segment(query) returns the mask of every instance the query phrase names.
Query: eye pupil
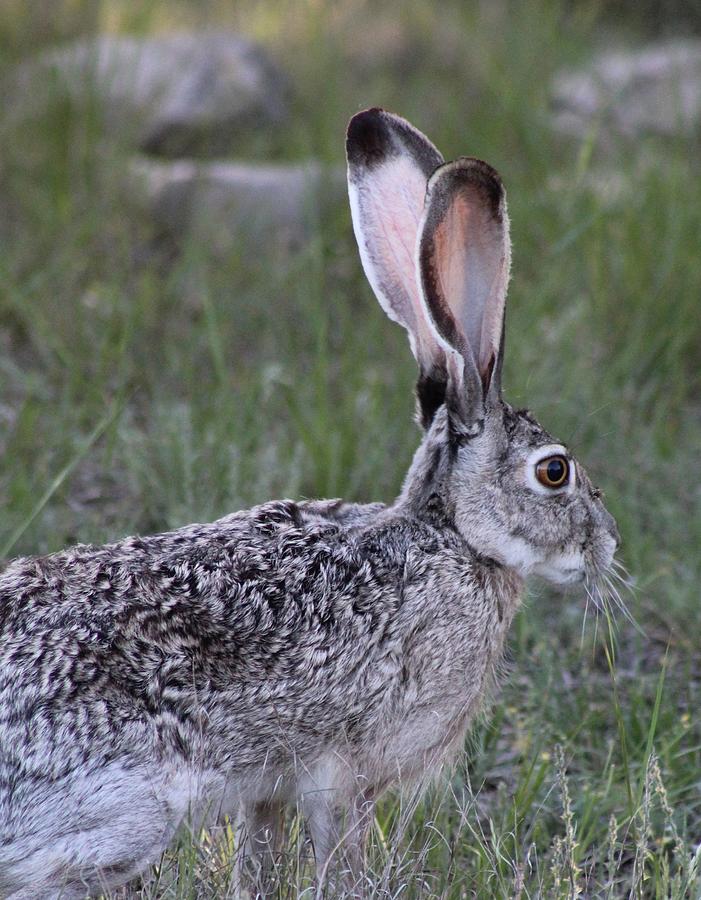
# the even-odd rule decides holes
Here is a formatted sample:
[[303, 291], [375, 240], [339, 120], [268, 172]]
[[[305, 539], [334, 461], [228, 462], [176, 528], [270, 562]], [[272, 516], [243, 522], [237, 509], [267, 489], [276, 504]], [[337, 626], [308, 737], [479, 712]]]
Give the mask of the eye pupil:
[[539, 481], [545, 486], [551, 488], [557, 488], [566, 484], [569, 476], [569, 464], [566, 458], [559, 456], [554, 456], [540, 461], [536, 467], [536, 475]]
[[559, 483], [564, 478], [565, 468], [563, 461], [559, 459], [555, 459], [550, 461], [547, 466], [547, 475], [549, 480], [554, 483]]

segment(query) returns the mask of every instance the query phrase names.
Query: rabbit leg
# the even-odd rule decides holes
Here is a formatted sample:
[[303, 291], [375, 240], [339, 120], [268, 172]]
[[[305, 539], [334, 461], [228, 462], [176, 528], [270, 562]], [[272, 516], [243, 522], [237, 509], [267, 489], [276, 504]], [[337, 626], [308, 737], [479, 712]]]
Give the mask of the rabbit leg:
[[85, 900], [88, 889], [84, 883], [73, 883], [47, 893], [41, 887], [25, 889], [15, 892], [8, 896], [6, 900], [45, 900]]
[[271, 800], [269, 801], [246, 804], [244, 808], [244, 844], [240, 860], [240, 864], [248, 877], [253, 878], [256, 888], [264, 893], [270, 888], [281, 850], [284, 818], [284, 806], [280, 801]]
[[342, 882], [344, 887], [355, 885], [364, 872], [366, 836], [374, 813], [374, 793], [365, 779], [355, 774], [355, 766], [341, 755], [323, 759], [312, 769], [308, 770], [298, 784], [303, 814], [311, 837], [315, 857], [318, 889], [322, 890], [330, 884]]
[[34, 854], [17, 868], [14, 886], [18, 889], [9, 894], [8, 900], [83, 900], [87, 896], [96, 896], [121, 886], [138, 876], [152, 863], [156, 861], [170, 841], [162, 831], [157, 835], [145, 835], [148, 844], [139, 848], [141, 855], [135, 859], [131, 852], [124, 856], [118, 847], [114, 846], [111, 832], [112, 824], [119, 826], [118, 822], [75, 835], [69, 834], [57, 840], [56, 844]]
[[347, 861], [350, 874], [355, 884], [363, 875], [366, 865], [366, 848], [368, 833], [374, 819], [375, 807], [372, 791], [366, 790], [356, 795], [348, 810], [343, 838], [345, 857]]
[[320, 889], [329, 879], [339, 867], [340, 859], [342, 815], [334, 802], [333, 791], [313, 791], [303, 794], [302, 805], [304, 817], [311, 839], [314, 852], [317, 882]]
[[320, 792], [305, 796], [305, 817], [310, 831], [316, 862], [318, 897], [327, 888], [331, 890], [340, 889], [351, 893], [358, 888], [365, 870], [365, 848], [368, 832], [374, 816], [374, 802], [370, 791], [364, 791], [354, 796], [344, 815], [332, 792]]
[[22, 806], [13, 817], [14, 833], [0, 853], [0, 894], [17, 895], [17, 899], [47, 897], [83, 898], [88, 894], [98, 894], [123, 885], [157, 860], [189, 813], [191, 792], [189, 773], [170, 772], [160, 779], [145, 769], [139, 772], [117, 762], [89, 774], [74, 775], [55, 786], [50, 794], [44, 787], [22, 797]]

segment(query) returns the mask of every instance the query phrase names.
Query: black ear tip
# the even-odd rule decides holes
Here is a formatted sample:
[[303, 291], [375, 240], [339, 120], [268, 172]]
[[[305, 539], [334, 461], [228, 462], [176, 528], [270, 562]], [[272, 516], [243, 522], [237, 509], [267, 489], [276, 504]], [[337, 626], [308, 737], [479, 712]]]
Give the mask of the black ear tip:
[[503, 212], [503, 205], [506, 194], [502, 180], [497, 170], [487, 163], [479, 159], [471, 157], [461, 157], [445, 165], [435, 173], [429, 188], [439, 195], [452, 196], [456, 191], [478, 196], [491, 212], [495, 219], [501, 220]]
[[500, 175], [497, 170], [487, 163], [481, 160], [473, 159], [474, 181], [478, 183], [487, 194], [494, 207], [498, 207], [505, 195], [505, 190], [503, 182]]
[[494, 207], [498, 207], [505, 194], [505, 189], [500, 175], [496, 169], [482, 160], [475, 158], [463, 158], [465, 165], [463, 170], [470, 182], [485, 193]]
[[403, 118], [378, 107], [373, 107], [357, 114], [350, 120], [347, 131], [346, 149], [349, 166], [360, 169], [370, 170], [396, 156], [405, 155], [427, 178], [443, 161], [441, 155], [428, 139]]
[[348, 126], [346, 140], [346, 149], [348, 162], [355, 165], [371, 166], [379, 163], [385, 158], [389, 146], [390, 140], [385, 111], [378, 107], [374, 107], [358, 113], [351, 118]]

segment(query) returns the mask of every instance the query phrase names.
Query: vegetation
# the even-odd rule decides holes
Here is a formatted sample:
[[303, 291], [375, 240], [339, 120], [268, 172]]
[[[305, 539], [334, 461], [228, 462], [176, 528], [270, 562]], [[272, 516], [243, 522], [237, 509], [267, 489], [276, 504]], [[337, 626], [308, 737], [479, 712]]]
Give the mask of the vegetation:
[[[467, 153], [487, 159], [502, 172], [509, 194], [515, 253], [507, 329], [506, 394], [515, 405], [529, 405], [548, 429], [569, 443], [601, 486], [623, 534], [622, 557], [635, 583], [625, 600], [634, 619], [597, 617], [581, 598], [535, 585], [513, 628], [508, 675], [485, 720], [476, 728], [459, 769], [420, 798], [387, 798], [373, 828], [368, 895], [418, 897], [693, 897], [701, 894], [701, 553], [701, 408], [699, 404], [701, 349], [701, 156], [698, 139], [646, 139], [599, 150], [595, 129], [585, 142], [565, 142], [548, 131], [548, 86], [557, 68], [585, 61], [603, 42], [634, 43], [636, 36], [595, 4], [532, 0], [519, 4], [415, 1], [381, 5], [370, 0], [283, 2], [56, 0], [51, 5], [8, 0], [0, 27], [0, 59], [6, 70], [44, 45], [92, 31], [154, 32], [192, 26], [231, 27], [266, 42], [290, 73], [295, 89], [291, 123], [268, 140], [245, 135], [241, 155], [342, 164], [344, 123], [359, 108], [379, 104], [403, 114], [432, 136], [447, 157]], [[340, 496], [358, 500], [393, 499], [419, 438], [411, 422], [413, 365], [404, 334], [383, 316], [362, 276], [346, 207], [329, 210], [298, 254], [218, 253], [192, 243], [174, 255], [135, 212], [134, 197], [125, 189], [128, 155], [117, 143], [104, 145], [95, 117], [62, 103], [41, 119], [22, 124], [0, 113], [0, 554], [47, 553], [75, 541], [96, 542], [206, 520], [271, 497]], [[132, 891], [147, 898], [223, 897], [232, 887], [236, 835], [185, 839]], [[280, 880], [279, 896], [313, 895], [307, 845], [295, 819]]]

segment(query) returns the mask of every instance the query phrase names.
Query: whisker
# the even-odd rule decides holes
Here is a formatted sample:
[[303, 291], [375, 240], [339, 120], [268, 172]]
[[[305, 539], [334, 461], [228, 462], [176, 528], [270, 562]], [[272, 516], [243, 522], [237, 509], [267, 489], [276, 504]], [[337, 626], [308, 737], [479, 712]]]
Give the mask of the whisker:
[[584, 582], [584, 591], [587, 596], [587, 608], [589, 608], [589, 601], [591, 600], [592, 604], [594, 605], [594, 609], [598, 612], [600, 611], [598, 599], [594, 595], [594, 593], [590, 581], [589, 576], [587, 576]]
[[637, 630], [641, 630], [639, 625], [630, 612], [622, 598], [616, 582], [623, 588], [627, 588], [627, 583], [619, 573], [610, 569], [605, 572], [598, 572], [594, 575], [587, 577], [584, 585], [587, 598], [587, 608], [590, 599], [597, 612], [605, 615], [610, 621], [613, 630], [619, 630], [617, 612], [627, 619]]
[[632, 591], [638, 590], [635, 579], [620, 560], [614, 558], [611, 564], [610, 570], [610, 574], [619, 580], [628, 589]]
[[606, 581], [618, 605], [622, 608], [627, 610], [627, 608], [623, 601], [621, 597], [618, 589], [615, 584], [609, 576], [606, 576]]
[[599, 589], [596, 580], [589, 577], [587, 577], [584, 583], [585, 590], [588, 600], [590, 600], [598, 613], [605, 611], [606, 600]]
[[629, 580], [625, 579], [619, 574], [611, 569], [609, 571], [602, 573], [601, 576], [606, 587], [608, 595], [615, 605], [629, 622], [641, 635], [645, 634], [644, 630], [637, 621], [630, 611], [627, 605], [623, 600], [614, 579], [619, 582], [622, 589], [630, 590], [630, 585]]
[[587, 619], [589, 610], [589, 606], [591, 598], [585, 582], [585, 586], [586, 598], [585, 607], [580, 637], [580, 653], [582, 653], [584, 646]]

